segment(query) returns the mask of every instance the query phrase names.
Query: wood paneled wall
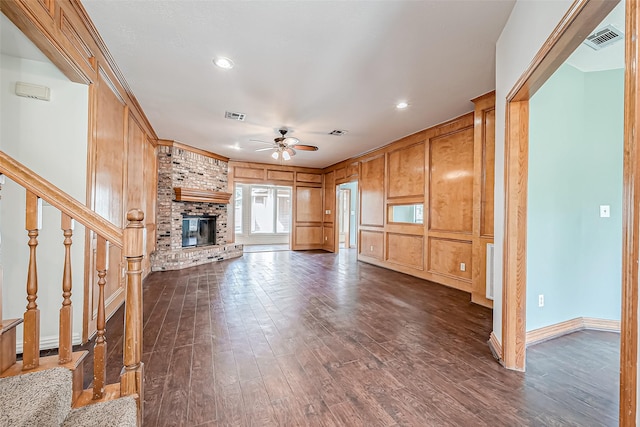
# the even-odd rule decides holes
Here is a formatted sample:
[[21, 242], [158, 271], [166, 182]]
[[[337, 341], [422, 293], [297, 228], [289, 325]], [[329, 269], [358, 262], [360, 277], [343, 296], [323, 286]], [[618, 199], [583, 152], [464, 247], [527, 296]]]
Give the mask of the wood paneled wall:
[[[472, 293], [474, 302], [486, 305], [492, 304], [485, 297], [486, 244], [493, 241], [494, 120], [493, 106], [496, 97], [491, 93], [476, 99], [476, 111], [409, 136], [355, 159], [349, 159], [325, 169], [325, 210], [335, 206], [335, 185], [357, 179], [359, 187], [358, 259], [460, 289]], [[423, 224], [393, 222], [389, 211], [396, 205], [423, 204]], [[334, 233], [333, 220], [324, 215], [325, 233]], [[327, 242], [324, 248], [335, 252], [337, 243], [334, 238], [332, 246]], [[333, 201], [329, 204], [330, 195]]]
[[[7, 0], [0, 2], [0, 9], [71, 81], [89, 85], [87, 193], [87, 205], [114, 224], [121, 227], [125, 225], [125, 215], [128, 209], [139, 208], [144, 211], [147, 243], [143, 270], [145, 274], [149, 272], [148, 256], [155, 248], [155, 216], [157, 172], [155, 146], [157, 138], [155, 133], [79, 0]], [[87, 233], [86, 240], [84, 322], [83, 339], [90, 337], [95, 330], [97, 279], [95, 272], [95, 236]], [[124, 300], [123, 256], [118, 248], [112, 246], [109, 250], [109, 265], [106, 290], [107, 316], [111, 315]]]
[[495, 92], [491, 92], [473, 100], [475, 107], [474, 146], [473, 209], [473, 259], [479, 261], [474, 263], [472, 273], [472, 301], [488, 307], [493, 307], [493, 301], [486, 298], [487, 252], [487, 245], [494, 242], [494, 217], [495, 151]]
[[[229, 191], [233, 193], [234, 183], [248, 183], [278, 185], [292, 187], [292, 222], [290, 238], [290, 247], [294, 250], [322, 249], [329, 240], [323, 233], [323, 223], [325, 215], [323, 211], [323, 201], [325, 194], [322, 170], [318, 169], [246, 162], [229, 161]], [[232, 215], [230, 215], [229, 231], [234, 229]], [[235, 211], [232, 204], [229, 208], [231, 212]], [[229, 235], [230, 239], [233, 239], [233, 235]]]

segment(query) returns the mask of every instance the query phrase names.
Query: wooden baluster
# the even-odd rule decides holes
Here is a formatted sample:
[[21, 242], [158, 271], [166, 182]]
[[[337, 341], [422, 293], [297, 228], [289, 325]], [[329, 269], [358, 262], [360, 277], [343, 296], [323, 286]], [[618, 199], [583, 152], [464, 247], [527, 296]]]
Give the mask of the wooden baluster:
[[23, 370], [27, 370], [35, 368], [39, 366], [40, 335], [40, 312], [36, 303], [38, 288], [38, 283], [36, 257], [36, 248], [38, 244], [37, 238], [41, 227], [41, 200], [33, 193], [27, 190], [26, 195], [26, 216], [25, 227], [28, 232], [29, 240], [29, 257], [27, 283], [26, 284], [28, 302], [24, 316], [23, 355]]
[[106, 282], [105, 277], [107, 273], [108, 259], [108, 248], [107, 241], [99, 235], [97, 239], [96, 258], [96, 268], [99, 280], [98, 281], [99, 294], [98, 295], [98, 308], [96, 324], [97, 331], [96, 342], [94, 348], [94, 370], [93, 393], [93, 399], [100, 399], [104, 394], [106, 370], [107, 345], [105, 333], [106, 322], [105, 307], [105, 294], [104, 290]]
[[62, 306], [60, 310], [59, 331], [60, 331], [59, 340], [59, 349], [58, 364], [64, 364], [72, 361], [72, 304], [71, 300], [72, 282], [71, 253], [72, 238], [74, 225], [73, 219], [63, 212], [61, 215], [61, 229], [63, 230], [65, 251], [63, 271], [62, 286], [63, 291], [62, 295], [63, 299]]
[[142, 307], [142, 274], [141, 267], [143, 256], [143, 241], [144, 227], [143, 223], [144, 215], [141, 210], [130, 210], [127, 214], [128, 225], [124, 231], [124, 256], [127, 262], [126, 283], [125, 316], [123, 367], [121, 374], [121, 395], [138, 394], [139, 398], [138, 402], [140, 409], [139, 414], [142, 414], [143, 392], [142, 388], [143, 372], [143, 363], [141, 363], [143, 318]]

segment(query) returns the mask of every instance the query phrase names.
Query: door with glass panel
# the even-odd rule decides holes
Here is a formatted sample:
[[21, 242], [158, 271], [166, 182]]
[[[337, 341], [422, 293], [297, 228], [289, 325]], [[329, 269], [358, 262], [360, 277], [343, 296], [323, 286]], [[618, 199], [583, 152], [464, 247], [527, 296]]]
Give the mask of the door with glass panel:
[[273, 245], [288, 244], [291, 226], [291, 187], [253, 184], [236, 184], [234, 195], [234, 229], [236, 242], [247, 245], [254, 245], [258, 244]]

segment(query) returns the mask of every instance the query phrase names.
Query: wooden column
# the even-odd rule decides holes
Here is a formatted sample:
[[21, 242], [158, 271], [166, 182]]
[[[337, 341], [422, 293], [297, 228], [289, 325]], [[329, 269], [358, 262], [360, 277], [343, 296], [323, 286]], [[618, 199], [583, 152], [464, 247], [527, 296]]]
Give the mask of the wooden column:
[[124, 232], [124, 247], [123, 252], [127, 263], [126, 282], [125, 317], [123, 367], [121, 374], [121, 395], [127, 395], [138, 394], [141, 414], [143, 397], [142, 392], [143, 365], [141, 361], [143, 320], [142, 305], [142, 274], [141, 265], [143, 257], [143, 249], [144, 227], [143, 223], [144, 215], [141, 210], [134, 209], [127, 213], [128, 224]]
[[24, 315], [23, 365], [23, 370], [27, 370], [35, 368], [39, 365], [40, 329], [40, 312], [36, 303], [38, 288], [37, 266], [36, 259], [36, 250], [38, 243], [37, 239], [41, 225], [41, 200], [33, 193], [27, 190], [26, 195], [26, 216], [25, 227], [28, 232], [29, 240], [29, 254], [28, 273], [26, 286], [28, 303]]
[[98, 297], [98, 307], [96, 325], [97, 333], [96, 342], [94, 348], [94, 371], [93, 394], [93, 399], [99, 399], [103, 397], [105, 384], [106, 371], [107, 344], [105, 335], [106, 329], [105, 300], [105, 289], [108, 260], [108, 245], [106, 240], [99, 235], [97, 239], [96, 256], [96, 268], [98, 276], [98, 286], [99, 290]]
[[59, 364], [64, 364], [72, 361], [72, 305], [71, 298], [72, 284], [71, 251], [73, 228], [73, 220], [63, 212], [61, 215], [61, 229], [63, 230], [65, 251], [62, 282], [63, 294], [63, 300], [60, 312], [59, 328], [60, 332], [59, 339]]

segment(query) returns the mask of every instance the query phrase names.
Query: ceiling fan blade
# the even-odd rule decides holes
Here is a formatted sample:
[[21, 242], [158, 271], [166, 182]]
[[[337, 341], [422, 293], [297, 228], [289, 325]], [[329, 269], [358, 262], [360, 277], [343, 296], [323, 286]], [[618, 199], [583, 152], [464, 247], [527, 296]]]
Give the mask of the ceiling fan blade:
[[263, 151], [272, 150], [276, 148], [277, 147], [270, 147], [266, 148], [263, 148], [255, 150], [256, 152]]
[[295, 147], [297, 150], [308, 151], [318, 151], [319, 148], [317, 146], [307, 145], [301, 144], [303, 145], [295, 145]]

